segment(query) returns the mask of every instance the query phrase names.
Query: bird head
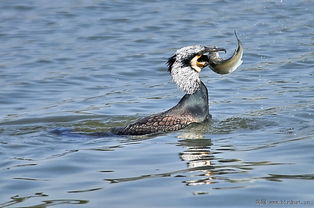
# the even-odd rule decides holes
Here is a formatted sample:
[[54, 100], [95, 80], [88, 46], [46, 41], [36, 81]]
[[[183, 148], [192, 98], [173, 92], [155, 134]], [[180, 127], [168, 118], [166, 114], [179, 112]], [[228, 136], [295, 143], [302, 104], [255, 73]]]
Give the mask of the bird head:
[[173, 80], [177, 85], [181, 89], [188, 94], [192, 94], [198, 89], [200, 85], [200, 81], [199, 74], [204, 67], [208, 66], [209, 62], [209, 54], [214, 53], [220, 51], [226, 51], [226, 49], [213, 47], [213, 48], [200, 45], [192, 45], [194, 46], [189, 46], [178, 49], [174, 55], [168, 59], [168, 69], [171, 74]]

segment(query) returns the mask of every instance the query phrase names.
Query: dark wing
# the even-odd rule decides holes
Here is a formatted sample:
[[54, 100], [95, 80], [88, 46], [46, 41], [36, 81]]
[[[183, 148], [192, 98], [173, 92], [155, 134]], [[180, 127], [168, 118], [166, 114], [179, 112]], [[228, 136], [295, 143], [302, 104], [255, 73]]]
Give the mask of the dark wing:
[[112, 133], [120, 135], [141, 135], [157, 133], [172, 131], [175, 131], [183, 128], [190, 124], [192, 121], [187, 117], [180, 117], [172, 115], [162, 114], [156, 114], [158, 115], [154, 115], [143, 118], [123, 128], [116, 128], [112, 130]]

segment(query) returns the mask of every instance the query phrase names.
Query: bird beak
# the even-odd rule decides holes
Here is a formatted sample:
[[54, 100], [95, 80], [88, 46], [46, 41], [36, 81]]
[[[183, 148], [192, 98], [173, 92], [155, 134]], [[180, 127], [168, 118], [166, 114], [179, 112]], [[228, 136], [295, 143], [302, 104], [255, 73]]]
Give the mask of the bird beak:
[[226, 49], [222, 48], [212, 47], [205, 47], [205, 53], [208, 52], [210, 53], [215, 52], [224, 51], [226, 54]]

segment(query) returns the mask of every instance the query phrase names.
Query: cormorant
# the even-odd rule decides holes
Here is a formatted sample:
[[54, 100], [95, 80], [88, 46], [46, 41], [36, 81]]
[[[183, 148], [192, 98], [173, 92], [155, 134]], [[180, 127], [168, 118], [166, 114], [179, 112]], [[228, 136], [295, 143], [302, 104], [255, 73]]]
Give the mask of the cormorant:
[[166, 111], [161, 113], [151, 115], [140, 119], [124, 127], [112, 128], [111, 133], [119, 135], [141, 135], [174, 131], [184, 128], [193, 123], [200, 123], [210, 118], [208, 102], [208, 91], [206, 87], [199, 77], [199, 74], [204, 67], [208, 66], [217, 73], [222, 74], [226, 74], [231, 72], [241, 65], [242, 61], [243, 48], [237, 36], [238, 44], [238, 48], [230, 58], [225, 60], [219, 57], [218, 52], [222, 51], [226, 52], [226, 50], [222, 48], [202, 46], [203, 45], [196, 45], [184, 47], [176, 51], [176, 52], [168, 61], [168, 70], [177, 86], [186, 93], [181, 99], [177, 105]]

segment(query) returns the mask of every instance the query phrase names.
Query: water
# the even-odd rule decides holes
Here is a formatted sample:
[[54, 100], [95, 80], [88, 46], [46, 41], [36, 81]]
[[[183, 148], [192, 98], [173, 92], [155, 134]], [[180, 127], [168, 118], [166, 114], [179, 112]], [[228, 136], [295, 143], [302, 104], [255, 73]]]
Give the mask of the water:
[[[314, 60], [314, 44], [313, 1], [265, 1], [153, 1], [34, 1], [9, 1], [0, 2], [0, 162], [0, 207], [219, 207], [314, 207], [313, 189], [314, 183], [313, 161], [314, 135], [313, 115], [314, 111]], [[212, 121], [175, 132], [149, 137], [108, 137], [102, 138], [59, 136], [48, 133], [54, 128], [72, 128], [85, 132], [106, 131], [111, 127], [124, 125], [146, 115], [163, 111], [175, 105], [183, 95], [171, 81], [165, 65], [166, 60], [180, 47], [195, 44], [215, 45], [226, 48], [230, 56], [237, 45], [233, 32], [235, 28], [245, 48], [244, 63], [236, 72], [226, 76], [216, 75], [208, 69], [202, 71], [202, 79], [209, 89]]]

